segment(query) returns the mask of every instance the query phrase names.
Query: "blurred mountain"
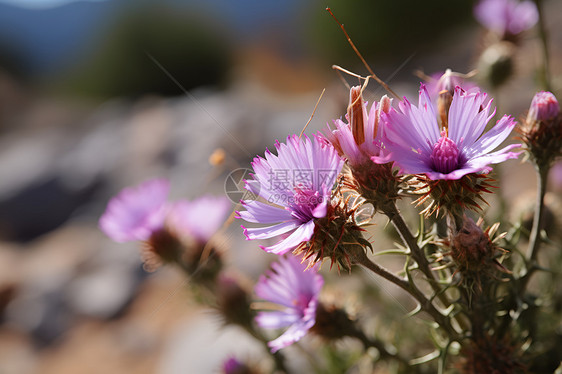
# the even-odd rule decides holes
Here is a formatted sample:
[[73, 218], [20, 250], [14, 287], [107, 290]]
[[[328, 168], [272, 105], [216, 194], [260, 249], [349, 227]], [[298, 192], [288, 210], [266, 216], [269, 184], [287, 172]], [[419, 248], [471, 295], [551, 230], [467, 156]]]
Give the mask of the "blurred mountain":
[[87, 50], [89, 44], [93, 42], [98, 32], [111, 23], [123, 8], [123, 3], [119, 1], [96, 2], [76, 2], [53, 8], [41, 9], [31, 9], [0, 3], [0, 57], [0, 61], [16, 59], [19, 64], [19, 68], [25, 73], [32, 75], [41, 75], [62, 69]]
[[[143, 8], [158, 7], [172, 7], [193, 14], [200, 12], [207, 13], [235, 31], [236, 35], [231, 36], [246, 39], [259, 35], [254, 31], [265, 26], [272, 27], [292, 20], [302, 6], [297, 0], [292, 0], [281, 2], [261, 2], [257, 4], [252, 0], [231, 1], [227, 0], [214, 0], [203, 2], [180, 0], [155, 1], [147, 0], [111, 0], [95, 2], [78, 1], [50, 8], [25, 8], [0, 2], [0, 63], [5, 67], [16, 66], [30, 75], [44, 75], [67, 68], [96, 44], [103, 32], [120, 18]], [[296, 28], [288, 28], [284, 31], [289, 34], [298, 32]]]

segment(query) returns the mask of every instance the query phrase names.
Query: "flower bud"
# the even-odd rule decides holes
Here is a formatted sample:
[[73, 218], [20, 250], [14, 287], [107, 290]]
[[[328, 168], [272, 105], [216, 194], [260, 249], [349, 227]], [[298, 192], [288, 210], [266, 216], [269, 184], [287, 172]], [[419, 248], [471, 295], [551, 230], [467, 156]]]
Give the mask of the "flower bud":
[[141, 257], [144, 263], [144, 268], [148, 271], [154, 271], [163, 264], [176, 263], [181, 263], [184, 252], [186, 248], [181, 240], [172, 232], [166, 228], [162, 228], [162, 229], [154, 231], [148, 239], [144, 243], [144, 247], [142, 248]]
[[496, 242], [506, 234], [501, 234], [494, 236], [499, 226], [499, 223], [493, 225], [485, 230], [482, 230], [479, 224], [475, 224], [471, 218], [464, 216], [461, 229], [453, 236], [449, 244], [451, 250], [450, 254], [464, 282], [471, 287], [476, 286], [479, 291], [482, 291], [484, 284], [491, 278], [496, 277], [497, 271], [505, 273], [511, 273], [496, 258], [507, 251], [497, 246]]
[[512, 43], [505, 41], [501, 42], [495, 43], [485, 49], [480, 58], [478, 64], [478, 69], [484, 82], [494, 88], [496, 88], [502, 85], [512, 76], [514, 69], [514, 57], [515, 47]]
[[551, 92], [545, 91], [540, 91], [534, 95], [527, 117], [527, 122], [530, 123], [538, 121], [543, 121], [550, 120], [554, 118], [559, 114], [560, 110], [559, 104], [555, 96]]
[[562, 155], [562, 116], [558, 102], [555, 96], [549, 92], [543, 91], [537, 93], [533, 99], [527, 116], [518, 130], [524, 143], [526, 151], [536, 165], [542, 169], [550, 167], [554, 160], [558, 157]]
[[349, 316], [345, 310], [332, 305], [326, 306], [319, 302], [316, 313], [316, 324], [311, 328], [311, 332], [327, 340], [337, 340], [349, 336], [356, 336], [358, 331], [354, 321]]
[[246, 328], [252, 326], [254, 315], [250, 307], [250, 296], [248, 293], [236, 278], [228, 275], [221, 274], [218, 280], [217, 289], [217, 306], [219, 311], [224, 318], [225, 322], [241, 326]]
[[480, 227], [474, 223], [472, 219], [465, 216], [462, 227], [453, 238], [452, 243], [452, 256], [454, 260], [461, 269], [473, 270], [478, 268], [488, 259], [492, 257], [494, 251], [492, 246], [488, 237]]

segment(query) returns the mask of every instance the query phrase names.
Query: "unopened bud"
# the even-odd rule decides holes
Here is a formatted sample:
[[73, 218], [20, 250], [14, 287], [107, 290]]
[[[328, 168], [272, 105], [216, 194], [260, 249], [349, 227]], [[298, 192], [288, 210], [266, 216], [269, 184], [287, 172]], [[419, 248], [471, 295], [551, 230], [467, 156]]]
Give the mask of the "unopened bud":
[[518, 130], [524, 143], [526, 150], [535, 164], [541, 168], [546, 168], [550, 167], [556, 158], [562, 155], [562, 116], [558, 102], [556, 98], [551, 92], [541, 91], [536, 94], [533, 99], [527, 116], [525, 120]]
[[316, 324], [311, 328], [311, 332], [319, 336], [328, 340], [337, 340], [347, 336], [357, 336], [357, 329], [353, 320], [350, 318], [345, 310], [332, 305], [327, 307], [319, 302], [316, 313]]
[[153, 232], [145, 244], [141, 254], [142, 259], [144, 263], [144, 268], [148, 271], [153, 271], [163, 264], [174, 263], [179, 263], [185, 250], [185, 248], [181, 240], [174, 234], [165, 228]]
[[438, 93], [443, 93], [444, 91], [448, 92], [452, 96], [454, 93], [455, 87], [464, 81], [458, 73], [453, 73], [451, 69], [447, 69], [443, 75], [438, 80], [436, 89]]
[[555, 118], [559, 114], [560, 110], [559, 104], [555, 96], [551, 92], [545, 91], [540, 91], [534, 95], [527, 117], [527, 122], [530, 123], [537, 121], [546, 121]]
[[452, 247], [452, 255], [455, 261], [455, 262], [468, 268], [474, 268], [479, 266], [485, 259], [493, 254], [491, 250], [489, 238], [478, 225], [477, 226], [471, 218], [465, 217], [462, 228], [459, 231], [453, 238]]
[[453, 98], [455, 87], [463, 82], [463, 78], [457, 73], [453, 73], [451, 69], [447, 69], [443, 75], [437, 80], [436, 90], [438, 94], [437, 104], [439, 116], [441, 120], [441, 124], [443, 128], [448, 128], [448, 114]]
[[252, 326], [254, 315], [250, 306], [250, 298], [249, 294], [237, 278], [227, 275], [221, 274], [217, 283], [217, 306], [219, 311], [224, 318], [225, 322], [241, 326], [246, 328]]
[[514, 70], [514, 57], [515, 47], [512, 42], [502, 41], [489, 46], [482, 54], [478, 63], [478, 70], [486, 83], [495, 88], [500, 86], [506, 82], [512, 75]]

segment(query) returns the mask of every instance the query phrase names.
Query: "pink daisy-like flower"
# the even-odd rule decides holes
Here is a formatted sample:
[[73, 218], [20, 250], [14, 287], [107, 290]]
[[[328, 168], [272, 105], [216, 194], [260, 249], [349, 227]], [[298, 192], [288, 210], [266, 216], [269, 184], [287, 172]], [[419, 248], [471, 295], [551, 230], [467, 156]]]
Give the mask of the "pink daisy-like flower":
[[509, 35], [516, 35], [534, 26], [538, 21], [538, 11], [536, 5], [531, 1], [503, 0], [482, 0], [474, 9], [474, 14], [477, 20], [486, 28], [502, 36]]
[[248, 240], [282, 237], [275, 245], [261, 248], [270, 253], [283, 254], [294, 249], [301, 243], [311, 239], [315, 228], [315, 220], [326, 216], [331, 195], [331, 190], [343, 165], [343, 161], [333, 147], [322, 140], [318, 135], [310, 139], [306, 135], [301, 139], [296, 135], [292, 135], [287, 138], [286, 144], [276, 142], [277, 156], [266, 149], [265, 158], [257, 156], [252, 163], [254, 171], [253, 179], [246, 181], [246, 188], [259, 198], [255, 201], [247, 200], [241, 202], [246, 209], [237, 213], [237, 217], [252, 223], [266, 224], [257, 228], [244, 228], [244, 232]]
[[[418, 107], [412, 105], [406, 98], [399, 104], [400, 112], [393, 109], [382, 117], [385, 123], [383, 143], [390, 156], [402, 173], [413, 174], [425, 174], [430, 180], [457, 180], [470, 173], [485, 173], [491, 170], [490, 164], [499, 163], [518, 156], [518, 153], [508, 151], [521, 145], [513, 144], [495, 152], [491, 152], [505, 140], [516, 124], [512, 117], [504, 115], [491, 130], [483, 134], [486, 125], [495, 114], [495, 110], [489, 115], [491, 101], [485, 104], [487, 96], [484, 92], [467, 93], [461, 87], [456, 87], [448, 115], [448, 128], [440, 129], [437, 120], [435, 110], [424, 84], [421, 84]], [[374, 157], [374, 162], [382, 162], [378, 158]]]
[[166, 213], [166, 202], [170, 187], [169, 181], [162, 179], [156, 179], [145, 182], [137, 187], [123, 189], [117, 196], [110, 200], [104, 213], [99, 220], [99, 226], [104, 233], [116, 242], [141, 241], [149, 239], [152, 234], [163, 227]]
[[380, 103], [373, 102], [369, 111], [367, 111], [367, 103], [363, 101], [360, 86], [351, 87], [350, 94], [350, 102], [347, 115], [346, 114], [347, 123], [339, 119], [334, 120], [335, 129], [333, 131], [328, 125], [328, 130], [323, 134], [328, 142], [332, 144], [342, 156], [346, 158], [350, 165], [357, 166], [369, 162], [372, 156], [379, 156], [381, 151], [381, 143], [378, 129], [380, 116], [381, 111], [389, 111], [392, 101], [386, 95], [382, 98]]
[[281, 305], [281, 310], [259, 312], [255, 320], [261, 328], [289, 328], [279, 337], [267, 344], [273, 353], [303, 338], [316, 322], [316, 312], [318, 305], [318, 298], [324, 282], [322, 276], [316, 272], [315, 268], [305, 271], [305, 266], [294, 256], [281, 257], [278, 262], [272, 263], [270, 271], [261, 276], [255, 288], [256, 293], [260, 298]]
[[170, 206], [167, 219], [167, 223], [172, 229], [181, 234], [185, 233], [201, 243], [206, 243], [220, 228], [224, 222], [225, 218], [231, 207], [230, 201], [225, 197], [216, 197], [208, 195], [196, 199], [192, 201], [183, 200], [176, 202]]

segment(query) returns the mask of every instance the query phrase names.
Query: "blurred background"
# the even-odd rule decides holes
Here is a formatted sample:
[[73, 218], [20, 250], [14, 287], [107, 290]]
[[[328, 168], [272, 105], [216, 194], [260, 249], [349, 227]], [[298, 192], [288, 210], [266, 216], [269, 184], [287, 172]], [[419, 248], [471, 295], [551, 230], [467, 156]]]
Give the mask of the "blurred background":
[[[416, 69], [429, 74], [450, 68], [463, 74], [475, 68], [484, 31], [472, 18], [473, 1], [372, 1], [132, 0], [0, 0], [0, 373], [217, 373], [221, 357], [239, 350], [250, 356], [262, 348], [233, 330], [218, 330], [219, 322], [189, 299], [189, 289], [182, 275], [167, 267], [149, 275], [142, 268], [136, 244], [114, 244], [99, 231], [96, 224], [109, 198], [125, 187], [157, 176], [172, 180], [172, 198], [194, 198], [204, 193], [224, 194], [225, 177], [234, 169], [247, 167], [252, 158], [288, 135], [302, 131], [323, 89], [327, 89], [306, 132], [311, 133], [344, 114], [349, 94], [344, 82], [357, 85], [357, 79], [332, 70], [334, 63], [363, 76], [368, 73], [325, 8], [330, 6], [374, 71], [401, 95], [415, 95], [419, 84]], [[536, 89], [540, 44], [533, 30], [521, 41], [514, 79], [494, 93], [501, 111], [518, 117], [525, 112]], [[236, 221], [227, 231], [230, 265], [256, 279], [270, 259], [253, 243], [246, 243]], [[560, 94], [562, 67], [562, 1], [544, 1], [547, 26], [550, 32], [551, 64], [555, 93]], [[513, 193], [534, 187], [534, 178], [520, 178], [527, 170], [514, 160], [502, 183]], [[379, 86], [370, 83], [365, 97], [370, 101], [385, 93]]]

